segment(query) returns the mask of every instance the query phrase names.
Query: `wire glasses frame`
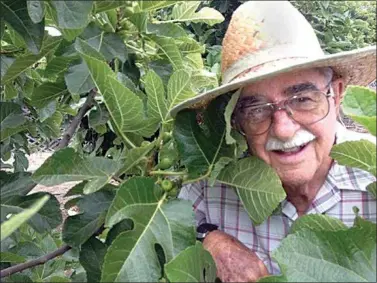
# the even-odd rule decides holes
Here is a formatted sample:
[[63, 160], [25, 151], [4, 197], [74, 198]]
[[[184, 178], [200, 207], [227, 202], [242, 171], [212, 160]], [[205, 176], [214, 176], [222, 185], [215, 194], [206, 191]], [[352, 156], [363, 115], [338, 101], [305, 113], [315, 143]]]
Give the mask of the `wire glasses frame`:
[[[266, 103], [249, 106], [236, 106], [234, 114], [235, 122], [237, 126], [238, 130], [240, 130], [242, 124], [243, 128], [247, 127], [250, 134], [255, 135], [259, 135], [263, 134], [269, 130], [273, 122], [273, 116], [276, 111], [283, 110], [295, 121], [306, 126], [316, 123], [324, 119], [329, 114], [330, 106], [328, 98], [333, 96], [331, 82], [327, 85], [328, 89], [327, 93], [317, 90], [304, 91], [277, 103]], [[241, 134], [245, 135], [241, 129]]]

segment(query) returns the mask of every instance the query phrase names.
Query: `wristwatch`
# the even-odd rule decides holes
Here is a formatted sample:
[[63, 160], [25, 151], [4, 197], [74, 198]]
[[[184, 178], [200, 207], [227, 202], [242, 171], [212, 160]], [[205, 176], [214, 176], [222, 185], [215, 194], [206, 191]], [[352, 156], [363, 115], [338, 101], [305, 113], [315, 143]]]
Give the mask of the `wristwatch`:
[[203, 223], [197, 227], [197, 234], [196, 239], [201, 242], [203, 242], [205, 238], [209, 233], [210, 232], [218, 229], [218, 226], [214, 224], [207, 223]]

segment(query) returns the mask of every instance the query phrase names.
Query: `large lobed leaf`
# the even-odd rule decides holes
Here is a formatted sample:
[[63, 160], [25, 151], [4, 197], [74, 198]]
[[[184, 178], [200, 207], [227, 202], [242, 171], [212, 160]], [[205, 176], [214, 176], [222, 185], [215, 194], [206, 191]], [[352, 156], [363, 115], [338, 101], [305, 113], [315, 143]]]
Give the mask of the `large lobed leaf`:
[[106, 106], [117, 130], [125, 140], [124, 133], [129, 132], [139, 134], [145, 136], [150, 136], [157, 130], [158, 122], [160, 122], [153, 118], [145, 118], [143, 102], [138, 96], [116, 79], [116, 75], [110, 68], [101, 54], [80, 39], [76, 39], [75, 47], [79, 54], [85, 61], [89, 69], [92, 78], [101, 94], [103, 95]]
[[86, 184], [84, 191], [85, 194], [94, 192], [102, 188], [120, 168], [120, 164], [112, 160], [102, 157], [81, 156], [71, 148], [66, 148], [55, 152], [52, 156], [47, 159], [43, 165], [36, 170], [32, 177], [35, 182], [48, 186], [51, 186], [71, 181], [77, 181], [86, 180], [91, 181]]
[[212, 26], [213, 25], [222, 22], [224, 18], [221, 13], [216, 10], [212, 8], [206, 7], [203, 8], [197, 12], [195, 12], [200, 5], [200, 1], [187, 1], [180, 4], [175, 5], [172, 12], [172, 21], [179, 22], [195, 22], [193, 23], [202, 22]]
[[213, 168], [220, 157], [228, 157], [233, 158], [234, 152], [234, 148], [225, 143], [225, 138], [226, 130], [223, 112], [225, 105], [225, 98], [220, 96], [209, 105], [203, 116], [203, 125], [199, 125], [197, 119], [197, 113], [192, 110], [181, 111], [177, 116], [175, 120], [175, 126], [173, 132], [174, 137], [177, 143], [177, 147], [181, 158], [181, 162], [187, 167], [190, 178], [195, 178], [210, 171]]
[[376, 137], [376, 92], [369, 88], [358, 86], [348, 86], [347, 88], [345, 97], [343, 101], [343, 108], [344, 114], [348, 115], [354, 120], [362, 125], [371, 133]]
[[[284, 239], [279, 247], [273, 252], [273, 256], [278, 262], [286, 282], [376, 282], [376, 224], [360, 219], [356, 219], [354, 227], [347, 229], [342, 228], [336, 229], [310, 229], [311, 224], [307, 225], [308, 229], [299, 229], [296, 233], [289, 235]], [[316, 221], [322, 221], [318, 219], [313, 219], [305, 222]], [[319, 227], [315, 223], [313, 227]], [[267, 280], [260, 282], [271, 282]]]
[[134, 177], [123, 183], [119, 188], [106, 217], [106, 226], [111, 227], [125, 219], [131, 219], [133, 222], [133, 229], [122, 233], [114, 240], [109, 248], [104, 261], [102, 277], [101, 281], [110, 282], [134, 282], [138, 281], [147, 282], [154, 282], [158, 280], [161, 274], [161, 268], [155, 248], [156, 243], [162, 247], [166, 261], [170, 261], [173, 257], [190, 245], [194, 244], [195, 240], [194, 225], [194, 217], [190, 203], [182, 200], [174, 200], [166, 202], [165, 197], [162, 193], [160, 188], [155, 185], [153, 179], [144, 177]]
[[261, 224], [273, 211], [286, 196], [286, 195], [279, 178], [275, 171], [263, 161], [255, 157], [249, 157], [240, 160], [227, 166], [218, 176], [217, 180], [222, 183], [236, 188], [244, 207], [255, 225]]
[[57, 23], [59, 28], [66, 29], [77, 29], [85, 27], [88, 23], [93, 4], [93, 1], [87, 0], [89, 1], [79, 1], [61, 0], [57, 1], [53, 0], [51, 2], [57, 13]]
[[6, 217], [9, 213], [19, 213], [23, 211], [32, 205], [36, 201], [40, 199], [45, 196], [49, 197], [48, 201], [45, 204], [37, 213], [28, 220], [29, 225], [34, 228], [34, 230], [40, 233], [50, 232], [50, 231], [58, 226], [62, 221], [62, 217], [60, 209], [60, 205], [56, 197], [52, 195], [47, 193], [40, 192], [24, 196], [14, 196], [11, 201], [8, 201], [7, 204], [1, 204], [1, 221], [4, 221]]
[[95, 237], [93, 236], [87, 241], [82, 245], [80, 252], [80, 262], [86, 271], [87, 277], [87, 282], [100, 282], [101, 277], [101, 273], [104, 257], [107, 250], [107, 246]]
[[8, 204], [12, 202], [12, 201], [20, 196], [24, 196], [30, 192], [36, 184], [31, 178], [31, 174], [27, 172], [9, 173], [4, 171], [0, 171], [0, 188], [1, 186], [0, 194], [1, 204]]
[[11, 81], [17, 77], [28, 69], [36, 63], [42, 58], [54, 52], [55, 49], [61, 41], [61, 37], [54, 37], [52, 38], [46, 37], [43, 43], [42, 48], [39, 53], [35, 55], [33, 54], [29, 54], [22, 56], [18, 57], [9, 67], [4, 75], [2, 79], [2, 84], [4, 84]]
[[107, 211], [114, 197], [114, 192], [112, 187], [106, 187], [105, 188], [92, 194], [81, 197], [77, 203], [79, 210], [79, 214], [68, 217], [64, 223], [63, 230], [63, 241], [73, 247], [78, 247], [89, 239], [103, 225]]
[[[32, 53], [37, 54], [39, 53], [42, 45], [44, 34], [44, 19], [40, 20], [38, 23], [34, 23], [30, 17], [28, 12], [27, 1], [21, 0], [4, 0], [0, 2], [1, 11], [1, 19], [6, 21], [19, 35], [21, 35], [29, 49]], [[38, 20], [41, 18], [38, 16]]]
[[372, 173], [370, 174], [376, 175], [376, 149], [375, 144], [369, 141], [365, 140], [361, 140], [359, 141], [349, 141], [334, 145], [331, 150], [330, 155], [333, 158], [341, 165], [346, 166], [359, 168], [366, 171]]
[[200, 242], [196, 242], [195, 246], [192, 246], [183, 251], [179, 254], [171, 261], [165, 265], [165, 272], [167, 277], [170, 282], [215, 282], [216, 276], [216, 266], [214, 261], [212, 257], [209, 252], [205, 250]]
[[48, 200], [50, 198], [46, 195], [36, 201], [28, 208], [17, 214], [12, 216], [9, 220], [7, 220], [1, 224], [1, 241], [2, 241], [9, 236], [23, 224], [36, 214], [43, 206]]

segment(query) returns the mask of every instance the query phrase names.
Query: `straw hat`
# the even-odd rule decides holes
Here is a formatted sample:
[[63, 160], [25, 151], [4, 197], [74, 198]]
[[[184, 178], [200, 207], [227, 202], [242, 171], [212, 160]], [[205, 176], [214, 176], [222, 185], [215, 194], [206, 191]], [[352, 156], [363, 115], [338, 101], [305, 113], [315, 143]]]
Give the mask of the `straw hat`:
[[172, 109], [171, 113], [174, 117], [179, 111], [185, 108], [198, 108], [205, 107], [211, 100], [220, 95], [237, 89], [254, 82], [282, 73], [296, 71], [303, 69], [328, 66], [332, 68], [336, 77], [342, 77], [347, 85], [368, 85], [376, 78], [376, 46], [369, 47], [330, 55], [325, 55], [322, 49], [313, 29], [309, 23], [299, 11], [287, 1], [249, 1], [239, 6], [233, 14], [222, 44], [222, 60], [221, 64], [222, 78], [222, 85], [207, 92], [198, 95], [179, 104]]

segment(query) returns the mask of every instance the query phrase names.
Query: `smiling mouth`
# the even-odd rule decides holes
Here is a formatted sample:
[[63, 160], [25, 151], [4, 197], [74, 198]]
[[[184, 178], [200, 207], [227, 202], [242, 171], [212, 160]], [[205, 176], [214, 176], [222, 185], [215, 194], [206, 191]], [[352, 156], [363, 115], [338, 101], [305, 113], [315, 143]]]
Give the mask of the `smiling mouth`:
[[304, 149], [310, 142], [307, 143], [302, 145], [282, 150], [273, 150], [273, 152], [278, 154], [281, 155], [291, 155], [296, 154], [304, 150]]

